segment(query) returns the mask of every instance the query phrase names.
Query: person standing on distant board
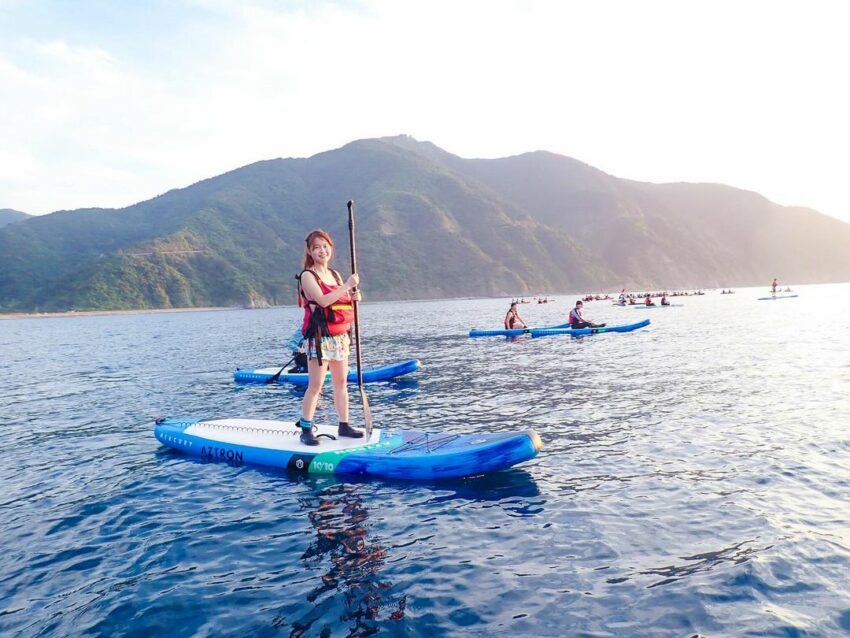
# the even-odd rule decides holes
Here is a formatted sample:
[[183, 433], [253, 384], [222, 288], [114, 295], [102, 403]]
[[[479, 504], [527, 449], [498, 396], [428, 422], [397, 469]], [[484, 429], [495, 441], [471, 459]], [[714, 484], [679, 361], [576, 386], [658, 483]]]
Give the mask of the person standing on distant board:
[[606, 324], [596, 324], [585, 320], [582, 315], [583, 303], [580, 299], [576, 303], [575, 308], [570, 311], [569, 316], [569, 321], [571, 329], [584, 328], [594, 328], [603, 326]]
[[[313, 420], [327, 372], [331, 372], [335, 407], [339, 418], [338, 435], [342, 437], [363, 438], [363, 432], [349, 426], [349, 399], [347, 382], [350, 341], [349, 332], [354, 317], [351, 292], [359, 285], [359, 277], [355, 272], [343, 283], [340, 274], [328, 267], [333, 255], [333, 241], [326, 231], [318, 229], [309, 233], [305, 240], [306, 244], [302, 271], [298, 276], [299, 306], [304, 308], [304, 319], [301, 332], [305, 336], [309, 384], [303, 400], [299, 424], [301, 428], [300, 441], [306, 445], [314, 446], [320, 443], [313, 431]], [[355, 292], [354, 299], [360, 300], [359, 292]]]
[[528, 327], [524, 320], [518, 315], [517, 302], [512, 302], [504, 320], [504, 325], [506, 330], [511, 330], [517, 328], [528, 328]]
[[773, 278], [772, 285], [771, 283], [772, 294], [774, 294], [775, 295], [777, 290], [778, 282], [776, 278]]

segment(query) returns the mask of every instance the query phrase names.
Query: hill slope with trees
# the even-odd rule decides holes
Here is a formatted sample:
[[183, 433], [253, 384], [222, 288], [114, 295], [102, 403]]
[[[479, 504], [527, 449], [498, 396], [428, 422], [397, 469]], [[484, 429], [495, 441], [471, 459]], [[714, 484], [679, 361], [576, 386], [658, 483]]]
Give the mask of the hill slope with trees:
[[716, 184], [648, 184], [617, 178], [570, 158], [542, 151], [493, 160], [459, 158], [429, 143], [403, 136], [358, 141], [311, 158], [261, 161], [123, 209], [82, 209], [23, 219], [0, 227], [0, 311], [156, 308], [280, 304], [293, 303], [304, 238], [311, 228], [324, 227], [338, 240], [337, 268], [348, 270], [346, 200], [356, 199], [359, 267], [368, 299], [406, 299], [632, 288], [737, 286], [764, 283], [774, 277], [799, 283], [850, 280], [850, 225], [808, 209], [781, 207], [754, 193]]

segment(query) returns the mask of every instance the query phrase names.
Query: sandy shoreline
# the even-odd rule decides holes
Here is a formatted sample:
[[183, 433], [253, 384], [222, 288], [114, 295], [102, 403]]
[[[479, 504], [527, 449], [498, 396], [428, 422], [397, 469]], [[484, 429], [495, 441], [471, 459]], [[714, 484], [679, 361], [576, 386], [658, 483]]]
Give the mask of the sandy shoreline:
[[103, 310], [51, 312], [41, 313], [10, 313], [6, 314], [0, 313], [0, 320], [9, 319], [43, 319], [88, 316], [101, 316], [124, 315], [171, 313], [204, 312], [215, 311], [229, 311], [242, 310], [245, 308], [237, 307], [205, 307], [201, 308], [145, 309], [119, 310]]

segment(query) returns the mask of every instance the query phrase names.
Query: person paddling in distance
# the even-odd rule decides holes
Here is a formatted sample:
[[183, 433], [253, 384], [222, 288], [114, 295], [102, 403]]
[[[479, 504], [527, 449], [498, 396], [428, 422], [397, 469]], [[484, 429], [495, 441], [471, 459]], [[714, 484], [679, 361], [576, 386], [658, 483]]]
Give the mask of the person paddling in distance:
[[517, 302], [512, 302], [504, 320], [505, 329], [510, 330], [517, 328], [528, 328], [528, 327], [524, 320], [518, 315]]
[[772, 294], [775, 295], [777, 291], [778, 282], [776, 278], [773, 278], [773, 280], [771, 286]]
[[574, 308], [569, 312], [569, 322], [572, 329], [592, 327], [591, 328], [602, 327], [606, 324], [596, 324], [585, 320], [582, 315], [583, 304], [582, 300], [578, 300]]
[[647, 306], [652, 306], [656, 305], [652, 301], [651, 297], [648, 293], [645, 297], [644, 304]]
[[[333, 241], [326, 231], [318, 229], [309, 233], [305, 240], [306, 244], [302, 271], [299, 276], [299, 304], [305, 311], [302, 333], [306, 340], [309, 382], [304, 398], [299, 423], [301, 430], [300, 441], [309, 446], [319, 445], [319, 441], [313, 431], [313, 420], [328, 368], [331, 372], [335, 407], [339, 418], [338, 435], [342, 437], [362, 438], [365, 434], [349, 425], [349, 399], [347, 382], [350, 341], [349, 331], [354, 317], [351, 292], [355, 290], [360, 280], [358, 274], [353, 274], [343, 283], [340, 274], [329, 267], [333, 254]], [[355, 291], [355, 299], [360, 300], [359, 291]]]

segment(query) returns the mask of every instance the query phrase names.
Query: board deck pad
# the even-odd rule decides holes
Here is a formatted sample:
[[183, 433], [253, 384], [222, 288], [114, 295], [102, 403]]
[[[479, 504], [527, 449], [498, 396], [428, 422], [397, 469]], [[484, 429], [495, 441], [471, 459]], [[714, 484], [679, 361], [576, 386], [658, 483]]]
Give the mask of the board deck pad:
[[324, 434], [334, 436], [336, 440], [325, 437], [320, 438], [320, 446], [310, 446], [303, 444], [300, 440], [301, 427], [294, 422], [289, 421], [230, 418], [199, 421], [185, 429], [186, 434], [197, 436], [217, 442], [269, 449], [314, 454], [318, 452], [328, 452], [361, 448], [380, 441], [381, 433], [380, 429], [373, 429], [369, 441], [364, 437], [359, 439], [337, 436], [337, 427], [330, 425], [317, 425], [314, 434], [319, 435]]

